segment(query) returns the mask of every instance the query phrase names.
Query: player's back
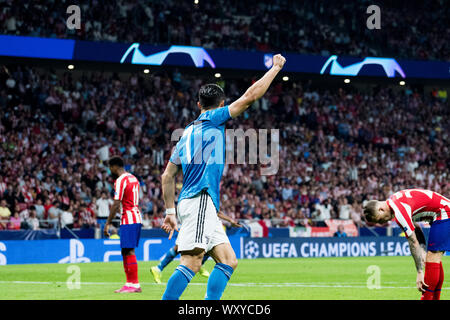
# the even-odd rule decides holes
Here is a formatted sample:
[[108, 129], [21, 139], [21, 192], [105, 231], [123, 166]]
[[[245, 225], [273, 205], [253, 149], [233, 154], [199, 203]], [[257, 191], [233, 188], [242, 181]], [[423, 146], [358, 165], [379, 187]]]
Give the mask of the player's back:
[[389, 199], [397, 205], [397, 207], [402, 207], [413, 220], [419, 220], [430, 216], [434, 220], [441, 220], [448, 219], [450, 212], [450, 200], [438, 193], [430, 190], [420, 189], [405, 189], [393, 194]]
[[183, 186], [178, 200], [192, 197], [206, 188], [213, 201], [218, 211], [219, 209], [219, 187], [225, 163], [225, 122], [231, 118], [229, 111], [228, 106], [209, 110], [203, 113], [193, 122], [187, 126], [171, 157], [170, 161], [178, 165], [182, 165], [183, 175]]
[[127, 172], [125, 172], [116, 180], [115, 185], [115, 193], [114, 200], [120, 200], [122, 204], [122, 211], [121, 224], [125, 224], [142, 223], [142, 221], [138, 205], [139, 205], [139, 182], [137, 178], [133, 175]]

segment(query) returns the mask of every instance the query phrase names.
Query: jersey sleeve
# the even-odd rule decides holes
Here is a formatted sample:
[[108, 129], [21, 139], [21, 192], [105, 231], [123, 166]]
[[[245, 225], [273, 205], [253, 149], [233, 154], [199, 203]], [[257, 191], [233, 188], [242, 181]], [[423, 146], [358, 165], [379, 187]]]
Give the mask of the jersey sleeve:
[[405, 233], [406, 237], [411, 236], [415, 229], [412, 219], [412, 215], [411, 208], [409, 205], [393, 199], [391, 197], [388, 202], [389, 207], [393, 209], [394, 213], [395, 220]]
[[181, 160], [179, 154], [178, 147], [178, 143], [174, 148], [171, 156], [169, 160], [171, 162], [175, 164], [176, 165], [181, 165]]
[[121, 201], [123, 197], [124, 190], [126, 185], [126, 179], [122, 178], [123, 179], [117, 179], [114, 185], [115, 192], [114, 195], [114, 200], [118, 200]]
[[222, 125], [227, 121], [231, 119], [231, 117], [229, 109], [229, 105], [224, 106], [224, 107], [211, 110], [210, 119], [210, 120], [214, 125], [218, 126]]

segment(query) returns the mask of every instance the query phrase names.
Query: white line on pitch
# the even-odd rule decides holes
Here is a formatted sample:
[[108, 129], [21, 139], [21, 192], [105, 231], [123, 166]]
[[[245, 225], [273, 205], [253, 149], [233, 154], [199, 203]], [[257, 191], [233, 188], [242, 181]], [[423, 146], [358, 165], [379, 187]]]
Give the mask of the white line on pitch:
[[[367, 285], [356, 285], [356, 283], [229, 283], [228, 286], [237, 287], [297, 287], [320, 288], [367, 288]], [[59, 285], [63, 285], [67, 283], [65, 282], [24, 281], [0, 281], [0, 284], [28, 284]], [[122, 285], [124, 282], [81, 282], [81, 285]], [[410, 286], [382, 286], [381, 289], [411, 289], [416, 287]], [[154, 283], [141, 283], [141, 285], [158, 285], [162, 286], [167, 284], [165, 283], [158, 284]], [[206, 286], [206, 283], [190, 283], [190, 285], [199, 286]], [[450, 287], [446, 287], [441, 290], [446, 290], [450, 289]], [[397, 283], [395, 282], [385, 282], [388, 283]]]

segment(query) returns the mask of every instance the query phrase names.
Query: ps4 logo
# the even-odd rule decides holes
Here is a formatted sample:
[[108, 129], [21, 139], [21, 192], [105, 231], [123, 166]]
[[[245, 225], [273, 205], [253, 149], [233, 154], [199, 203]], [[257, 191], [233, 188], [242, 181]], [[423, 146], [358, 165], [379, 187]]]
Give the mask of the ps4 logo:
[[133, 52], [131, 59], [131, 64], [159, 65], [162, 65], [164, 61], [170, 54], [175, 53], [183, 53], [189, 55], [197, 68], [205, 67], [205, 60], [213, 68], [215, 68], [215, 63], [205, 49], [201, 47], [185, 46], [172, 45], [169, 49], [156, 53], [145, 56], [139, 48], [140, 43], [133, 43], [126, 51], [122, 57], [120, 62], [123, 63], [130, 53]]
[[332, 75], [353, 76], [357, 76], [361, 70], [363, 66], [368, 65], [378, 65], [382, 67], [387, 77], [391, 78], [395, 76], [396, 72], [404, 78], [406, 77], [404, 72], [400, 66], [395, 59], [391, 58], [366, 57], [363, 61], [356, 63], [343, 67], [337, 60], [339, 56], [333, 55], [325, 62], [319, 74], [324, 74], [325, 71], [331, 63], [330, 74]]
[[80, 240], [74, 239], [70, 239], [69, 247], [69, 256], [66, 257], [59, 260], [58, 263], [88, 263], [92, 261], [88, 258], [84, 257], [85, 247], [84, 249], [84, 244]]

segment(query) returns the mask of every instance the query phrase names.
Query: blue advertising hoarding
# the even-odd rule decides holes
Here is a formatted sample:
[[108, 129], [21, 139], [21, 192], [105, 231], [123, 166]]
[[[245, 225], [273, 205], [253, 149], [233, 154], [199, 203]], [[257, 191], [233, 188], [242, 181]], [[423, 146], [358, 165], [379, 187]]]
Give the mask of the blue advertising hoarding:
[[[107, 42], [99, 42], [0, 35], [0, 56], [69, 60], [74, 61], [90, 61], [155, 66], [174, 66], [219, 69], [233, 69], [263, 71], [271, 67], [273, 53], [267, 53], [255, 51], [246, 51], [207, 49], [200, 47], [174, 45], [170, 46], [160, 46], [136, 43], [131, 44]], [[284, 68], [285, 72], [343, 76], [368, 76], [392, 78], [441, 79], [450, 79], [450, 62], [399, 60], [392, 57], [347, 57], [333, 55], [329, 56], [283, 53], [287, 60]]]
[[[0, 241], [0, 264], [18, 264], [41, 263], [73, 263], [96, 262], [121, 261], [121, 255], [120, 240], [98, 239], [68, 239], [64, 240], [40, 240], [26, 241], [20, 240]], [[141, 261], [157, 260], [174, 245], [174, 241], [169, 241], [168, 239], [157, 238], [159, 239], [141, 239], [136, 252], [137, 259]]]
[[[230, 236], [230, 241], [238, 257], [247, 259], [260, 258], [336, 257], [381, 256], [403, 256], [410, 255], [408, 242], [402, 237], [370, 237], [336, 238], [249, 238], [237, 236]], [[59, 240], [35, 240], [31, 241], [15, 240], [0, 241], [0, 265], [14, 264], [53, 263], [77, 263], [121, 261], [120, 240], [98, 239], [63, 239]], [[159, 260], [176, 242], [165, 238], [145, 238], [140, 240], [139, 247], [135, 250], [138, 261]]]
[[[154, 65], [187, 66], [201, 68], [239, 69], [264, 71], [272, 66], [272, 53], [229, 50], [212, 50], [199, 47], [179, 46], [155, 46], [136, 43], [131, 44], [113, 43], [95, 43], [83, 41], [77, 41], [74, 52], [74, 60], [114, 62], [147, 65]], [[283, 70], [287, 72], [345, 76], [374, 76], [391, 78], [395, 77], [404, 78], [450, 79], [450, 62], [397, 60], [393, 58], [377, 57], [367, 57], [363, 58], [332, 56], [328, 57], [324, 56], [287, 53], [283, 53], [287, 61]]]
[[[21, 264], [50, 263], [82, 263], [97, 262], [122, 261], [121, 255], [120, 240], [102, 239], [62, 239], [58, 240], [12, 240], [0, 241], [0, 265]], [[169, 240], [167, 238], [141, 238], [138, 248], [135, 249], [137, 260], [142, 261], [158, 260], [171, 248], [175, 245], [175, 239]], [[239, 256], [240, 253], [240, 237], [231, 235], [230, 241]]]
[[72, 60], [75, 44], [75, 40], [70, 40], [47, 38], [28, 37], [4, 35], [0, 35], [0, 56], [8, 56], [17, 57], [34, 58], [57, 59], [68, 60]]
[[350, 257], [373, 256], [405, 256], [410, 255], [409, 245], [405, 237], [356, 237], [340, 238], [318, 237], [316, 238], [241, 238], [241, 242], [240, 257], [249, 259], [260, 258], [294, 258], [303, 257], [307, 258], [318, 257]]

